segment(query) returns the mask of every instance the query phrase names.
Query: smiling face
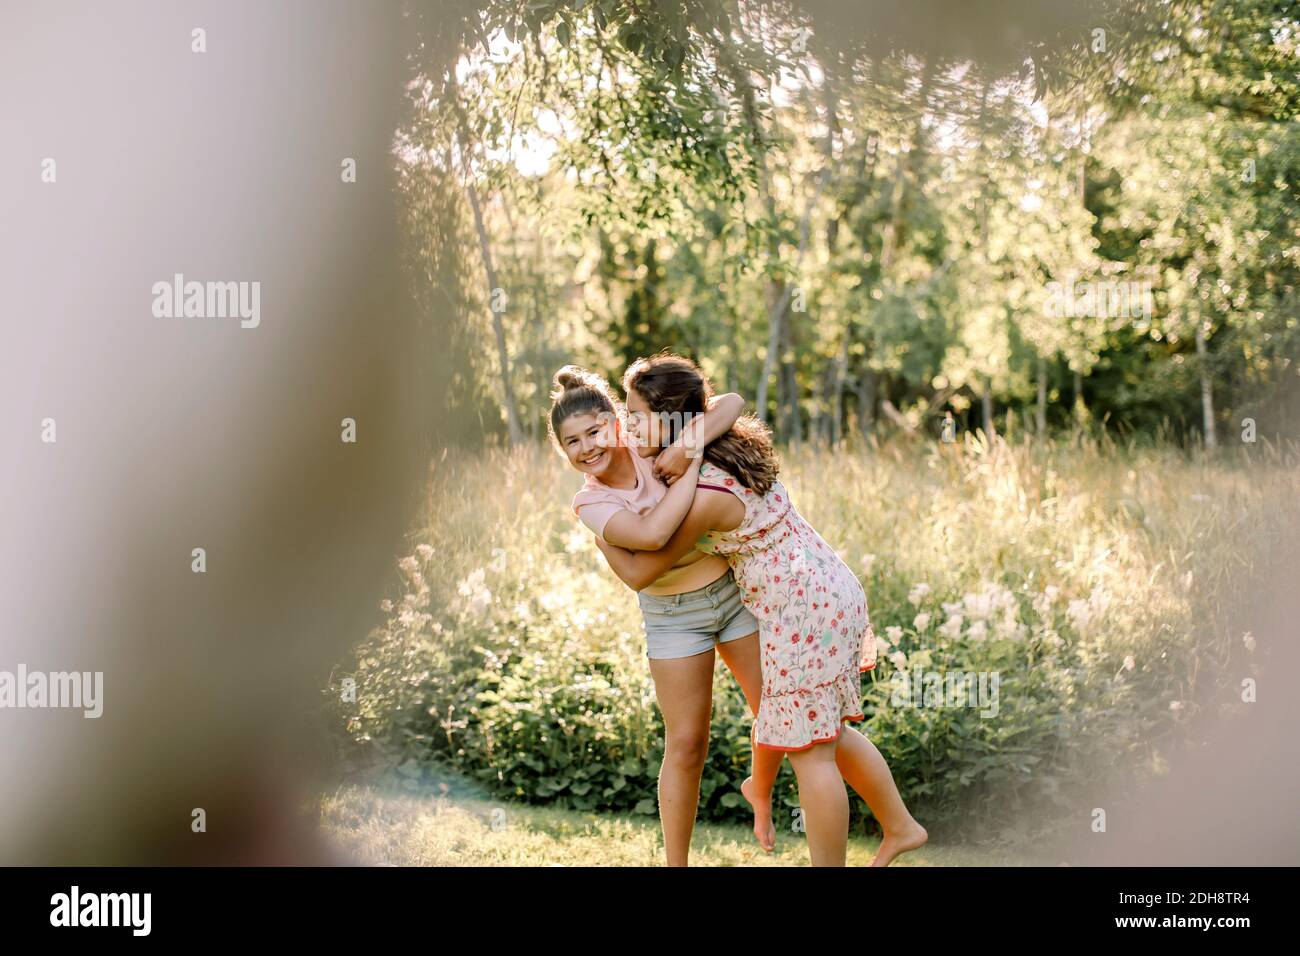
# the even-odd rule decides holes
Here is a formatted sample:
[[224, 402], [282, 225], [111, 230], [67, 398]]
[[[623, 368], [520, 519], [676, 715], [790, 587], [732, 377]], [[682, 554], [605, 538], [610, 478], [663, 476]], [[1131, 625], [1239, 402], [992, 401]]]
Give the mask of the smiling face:
[[609, 470], [618, 449], [618, 431], [617, 420], [607, 413], [596, 414], [580, 413], [569, 417], [561, 423], [557, 436], [561, 448], [575, 469], [598, 479]]
[[652, 457], [659, 453], [663, 445], [667, 444], [667, 436], [663, 434], [662, 421], [659, 415], [655, 414], [642, 396], [637, 393], [635, 389], [628, 388], [626, 407], [630, 434], [629, 441], [635, 452], [642, 457]]

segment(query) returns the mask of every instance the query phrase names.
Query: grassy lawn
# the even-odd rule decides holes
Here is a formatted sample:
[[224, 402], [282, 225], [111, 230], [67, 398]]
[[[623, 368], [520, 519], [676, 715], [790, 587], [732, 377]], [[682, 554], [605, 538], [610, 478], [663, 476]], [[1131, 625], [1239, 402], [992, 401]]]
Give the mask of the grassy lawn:
[[[321, 799], [324, 830], [348, 856], [365, 865], [439, 866], [659, 866], [664, 860], [657, 818], [545, 808], [490, 800], [454, 785], [413, 793], [362, 785], [347, 785]], [[701, 866], [808, 866], [803, 834], [778, 830], [777, 848], [771, 855], [761, 851], [747, 826], [696, 824], [691, 864]], [[895, 866], [1023, 865], [1034, 861], [998, 849], [937, 846], [933, 843], [896, 861]], [[868, 866], [875, 855], [878, 839], [852, 835], [847, 857], [850, 866]]]

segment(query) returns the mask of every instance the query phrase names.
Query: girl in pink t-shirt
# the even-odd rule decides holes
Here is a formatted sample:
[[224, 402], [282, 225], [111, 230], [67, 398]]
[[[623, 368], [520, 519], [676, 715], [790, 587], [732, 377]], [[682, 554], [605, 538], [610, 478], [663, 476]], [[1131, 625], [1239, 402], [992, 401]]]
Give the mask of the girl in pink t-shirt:
[[[647, 657], [665, 727], [664, 757], [659, 779], [659, 806], [668, 865], [686, 865], [708, 742], [715, 655], [720, 656], [742, 683], [747, 695], [757, 692], [758, 674], [757, 621], [745, 606], [725, 558], [687, 549], [639, 587], [637, 597], [645, 624]], [[550, 426], [551, 435], [572, 466], [587, 477], [573, 500], [574, 511], [602, 545], [658, 549], [668, 541], [691, 506], [702, 458], [687, 454], [728, 431], [744, 406], [739, 396], [721, 396], [688, 425], [680, 440], [651, 459], [643, 454], [651, 449], [627, 445], [614, 398], [603, 378], [570, 365], [556, 375]], [[667, 485], [655, 472], [667, 474]]]

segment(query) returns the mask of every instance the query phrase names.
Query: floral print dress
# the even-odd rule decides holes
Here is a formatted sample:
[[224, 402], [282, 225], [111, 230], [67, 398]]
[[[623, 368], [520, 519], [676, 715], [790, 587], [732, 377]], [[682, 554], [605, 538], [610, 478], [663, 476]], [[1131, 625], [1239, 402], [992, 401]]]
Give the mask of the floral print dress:
[[710, 531], [696, 547], [725, 557], [731, 566], [744, 603], [760, 623], [762, 696], [754, 727], [756, 744], [781, 751], [798, 751], [838, 737], [843, 720], [862, 720], [860, 673], [875, 668], [877, 649], [864, 591], [855, 574], [793, 507], [785, 487], [776, 481], [766, 496], [757, 495], [724, 470], [706, 462], [702, 465], [697, 487], [735, 493], [746, 507], [742, 525], [731, 531]]

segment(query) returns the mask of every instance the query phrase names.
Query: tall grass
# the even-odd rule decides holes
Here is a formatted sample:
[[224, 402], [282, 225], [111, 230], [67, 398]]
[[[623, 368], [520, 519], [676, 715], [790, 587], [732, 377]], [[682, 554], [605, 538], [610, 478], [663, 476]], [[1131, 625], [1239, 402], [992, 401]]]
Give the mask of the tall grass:
[[[1241, 706], [1224, 664], [1254, 652], [1251, 637], [1234, 626], [1241, 581], [1300, 509], [1294, 449], [1266, 447], [1220, 458], [1086, 437], [1069, 444], [991, 444], [969, 436], [962, 442], [786, 452], [782, 476], [798, 508], [862, 578], [882, 650], [881, 665], [863, 680], [868, 729], [918, 816], [935, 832], [984, 830], [1029, 839], [1084, 806], [1089, 788], [1101, 780], [1159, 772], [1164, 750], [1198, 709]], [[349, 739], [414, 783], [432, 762], [451, 764], [502, 796], [582, 809], [652, 813], [662, 736], [635, 598], [610, 571], [567, 505], [582, 480], [551, 448], [446, 453], [433, 471], [427, 513], [399, 567], [383, 623], [362, 642], [348, 670], [358, 681], [358, 702], [338, 705]], [[703, 819], [744, 818], [736, 787], [748, 761], [748, 715], [736, 684], [720, 670], [715, 685], [714, 733], [700, 801]], [[900, 705], [897, 675], [918, 672], [996, 673], [1000, 680], [997, 708]], [[792, 807], [798, 799], [787, 771], [780, 795]]]

